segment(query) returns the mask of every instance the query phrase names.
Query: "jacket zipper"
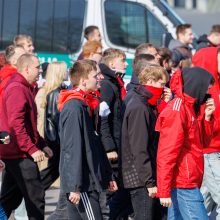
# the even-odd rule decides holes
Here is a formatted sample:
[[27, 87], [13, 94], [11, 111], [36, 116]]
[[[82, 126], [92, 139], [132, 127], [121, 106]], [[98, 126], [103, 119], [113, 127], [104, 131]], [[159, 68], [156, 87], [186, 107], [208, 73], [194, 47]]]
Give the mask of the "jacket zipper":
[[189, 171], [188, 164], [187, 155], [186, 157], [186, 165], [187, 169], [188, 179], [189, 181]]

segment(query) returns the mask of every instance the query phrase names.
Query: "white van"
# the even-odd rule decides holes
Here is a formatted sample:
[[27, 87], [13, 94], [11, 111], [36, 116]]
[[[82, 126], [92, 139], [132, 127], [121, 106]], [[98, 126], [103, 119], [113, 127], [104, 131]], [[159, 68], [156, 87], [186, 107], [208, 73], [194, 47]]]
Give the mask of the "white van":
[[20, 34], [27, 34], [32, 36], [36, 51], [42, 62], [48, 61], [61, 60], [66, 61], [69, 67], [81, 51], [84, 40], [83, 35], [84, 28], [89, 25], [95, 25], [99, 27], [102, 37], [102, 41], [104, 48], [113, 47], [121, 49], [125, 51], [128, 59], [129, 67], [127, 73], [129, 77], [131, 73], [131, 61], [133, 57], [136, 46], [144, 42], [150, 42], [159, 47], [166, 45], [166, 41], [170, 36], [175, 38], [175, 27], [183, 22], [163, 0], [30, 0], [21, 0], [17, 1], [11, 0], [0, 0], [0, 50], [4, 50], [12, 41], [15, 35]]

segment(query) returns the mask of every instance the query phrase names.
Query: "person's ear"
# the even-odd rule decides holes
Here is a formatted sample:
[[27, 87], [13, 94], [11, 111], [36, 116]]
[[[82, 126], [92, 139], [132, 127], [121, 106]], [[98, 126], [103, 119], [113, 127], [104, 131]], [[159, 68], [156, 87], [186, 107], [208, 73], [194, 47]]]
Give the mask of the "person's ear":
[[109, 62], [109, 67], [110, 69], [114, 69], [114, 62], [112, 61]]

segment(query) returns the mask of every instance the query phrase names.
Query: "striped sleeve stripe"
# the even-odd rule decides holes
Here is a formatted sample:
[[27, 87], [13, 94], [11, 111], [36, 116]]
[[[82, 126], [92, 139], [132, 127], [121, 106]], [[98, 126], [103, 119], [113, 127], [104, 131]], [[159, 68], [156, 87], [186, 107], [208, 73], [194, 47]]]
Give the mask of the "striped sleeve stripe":
[[89, 220], [95, 220], [93, 212], [91, 206], [90, 202], [86, 193], [81, 193], [81, 198], [86, 212], [88, 219]]
[[182, 99], [178, 98], [177, 98], [174, 103], [173, 107], [173, 111], [179, 111], [180, 110], [181, 102], [182, 104]]

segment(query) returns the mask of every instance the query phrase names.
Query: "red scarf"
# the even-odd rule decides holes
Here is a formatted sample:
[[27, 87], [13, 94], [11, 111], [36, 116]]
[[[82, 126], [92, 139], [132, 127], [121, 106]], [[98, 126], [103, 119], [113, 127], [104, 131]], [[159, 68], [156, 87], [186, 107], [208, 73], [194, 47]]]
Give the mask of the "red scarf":
[[97, 91], [94, 92], [94, 95], [91, 93], [88, 94], [86, 93], [82, 90], [77, 87], [75, 87], [71, 90], [62, 90], [60, 93], [58, 101], [58, 110], [61, 112], [66, 102], [72, 99], [76, 99], [81, 100], [87, 104], [90, 108], [91, 114], [92, 116], [92, 111], [99, 105], [99, 101], [98, 97], [99, 92]]
[[154, 106], [156, 106], [158, 104], [158, 100], [162, 99], [161, 98], [161, 96], [163, 92], [163, 88], [159, 88], [151, 86], [146, 85], [145, 88], [149, 91], [151, 91], [149, 92], [153, 95], [149, 100], [148, 98], [148, 103]]
[[122, 78], [116, 75], [116, 78], [121, 88], [121, 98], [123, 101], [126, 94], [126, 89], [124, 87], [124, 83], [122, 79]]

